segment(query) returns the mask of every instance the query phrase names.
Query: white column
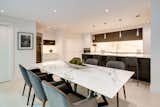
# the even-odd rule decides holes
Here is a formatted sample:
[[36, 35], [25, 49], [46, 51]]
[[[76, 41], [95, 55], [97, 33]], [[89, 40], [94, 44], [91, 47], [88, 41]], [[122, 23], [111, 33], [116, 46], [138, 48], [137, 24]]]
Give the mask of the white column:
[[160, 10], [160, 0], [152, 0], [152, 14], [151, 29], [151, 90], [152, 92], [156, 92], [160, 93], [160, 12], [159, 14]]

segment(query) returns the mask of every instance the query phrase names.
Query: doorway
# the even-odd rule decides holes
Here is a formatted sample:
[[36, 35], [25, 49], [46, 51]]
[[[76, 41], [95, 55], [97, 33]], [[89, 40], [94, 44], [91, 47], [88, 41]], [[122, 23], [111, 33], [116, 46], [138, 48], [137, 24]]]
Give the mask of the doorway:
[[42, 35], [44, 34], [40, 33], [37, 33], [36, 40], [36, 63], [41, 63], [42, 61]]
[[0, 24], [0, 82], [5, 82], [11, 80], [12, 78], [14, 68], [13, 65], [14, 65], [13, 60], [13, 36], [12, 27], [10, 25], [4, 24]]

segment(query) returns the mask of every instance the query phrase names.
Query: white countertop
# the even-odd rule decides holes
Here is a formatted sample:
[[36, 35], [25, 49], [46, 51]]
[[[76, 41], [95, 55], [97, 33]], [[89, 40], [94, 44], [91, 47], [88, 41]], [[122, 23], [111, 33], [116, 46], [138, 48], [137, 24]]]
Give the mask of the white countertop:
[[93, 65], [87, 65], [86, 68], [81, 69], [77, 69], [73, 68], [63, 61], [58, 60], [56, 61], [52, 61], [38, 64], [32, 65], [32, 68], [37, 67], [44, 71], [54, 74], [60, 77], [65, 79], [82, 86], [87, 88], [100, 94], [105, 96], [109, 98], [113, 98], [117, 93], [123, 86], [132, 76], [134, 73], [129, 71], [116, 69], [104, 67], [101, 67]]
[[89, 55], [96, 55], [109, 56], [113, 56], [126, 57], [130, 57], [143, 58], [150, 58], [150, 55], [146, 54], [134, 54], [128, 53], [130, 54], [124, 53], [106, 53], [94, 52], [96, 53], [90, 52], [92, 53], [84, 53], [82, 54]]

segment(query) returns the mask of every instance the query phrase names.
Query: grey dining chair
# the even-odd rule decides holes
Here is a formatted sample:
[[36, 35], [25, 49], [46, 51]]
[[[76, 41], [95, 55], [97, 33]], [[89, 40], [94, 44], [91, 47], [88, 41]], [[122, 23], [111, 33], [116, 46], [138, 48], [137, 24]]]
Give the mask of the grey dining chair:
[[98, 105], [95, 98], [82, 99], [79, 97], [73, 94], [69, 94], [67, 95], [65, 94], [57, 88], [58, 87], [53, 86], [47, 82], [45, 81], [42, 82], [44, 90], [46, 94], [47, 100], [48, 98], [48, 103], [50, 107], [98, 107]]
[[[19, 65], [20, 70], [24, 80], [25, 81], [23, 90], [22, 95], [23, 96], [27, 85], [29, 88], [28, 96], [27, 101], [27, 106], [29, 104], [30, 94], [31, 94], [32, 86], [30, 79], [27, 72], [29, 71], [24, 67], [25, 66]], [[41, 73], [40, 69], [33, 69], [29, 70], [37, 74], [41, 79], [49, 81], [53, 81], [52, 76], [53, 75], [49, 75], [46, 73]]]
[[26, 85], [29, 87], [28, 97], [27, 102], [27, 106], [29, 104], [29, 100], [32, 87], [32, 86], [31, 82], [27, 73], [27, 70], [21, 65], [19, 65], [20, 70], [24, 80], [25, 81], [23, 90], [22, 95], [23, 96], [25, 91]]
[[88, 58], [85, 63], [88, 64], [94, 65], [98, 65], [98, 59], [92, 58]]
[[137, 81], [137, 85], [139, 85], [139, 63], [138, 58], [125, 58], [126, 68], [129, 70], [135, 71], [134, 79], [135, 77]]
[[[119, 69], [124, 70], [125, 70], [126, 66], [124, 62], [120, 61], [109, 61], [106, 63], [106, 67]], [[123, 86], [124, 96], [126, 100], [126, 95], [125, 86]]]
[[[33, 107], [34, 102], [35, 98], [35, 96], [41, 101], [42, 101], [43, 104], [42, 107], [45, 107], [45, 102], [46, 104], [47, 99], [45, 94], [41, 83], [41, 79], [34, 73], [30, 71], [27, 72], [29, 76], [30, 81], [31, 79], [32, 86], [34, 90], [34, 93], [32, 101], [31, 107]], [[70, 91], [70, 90], [63, 81], [60, 81], [56, 82], [52, 82], [52, 85], [57, 86], [59, 86], [57, 87], [66, 93], [69, 93]]]

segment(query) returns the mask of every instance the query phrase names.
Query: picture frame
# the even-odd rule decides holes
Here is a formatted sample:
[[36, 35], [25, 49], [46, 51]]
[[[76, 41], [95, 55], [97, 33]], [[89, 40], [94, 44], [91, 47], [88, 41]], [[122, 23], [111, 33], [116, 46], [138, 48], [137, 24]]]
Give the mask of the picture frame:
[[23, 32], [18, 32], [18, 50], [32, 50], [33, 48], [33, 41], [34, 37], [33, 39], [33, 33]]

